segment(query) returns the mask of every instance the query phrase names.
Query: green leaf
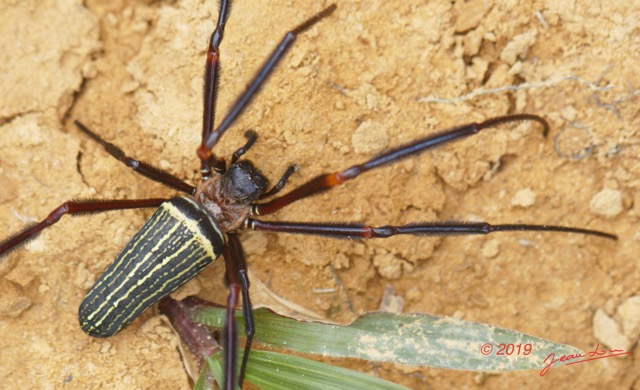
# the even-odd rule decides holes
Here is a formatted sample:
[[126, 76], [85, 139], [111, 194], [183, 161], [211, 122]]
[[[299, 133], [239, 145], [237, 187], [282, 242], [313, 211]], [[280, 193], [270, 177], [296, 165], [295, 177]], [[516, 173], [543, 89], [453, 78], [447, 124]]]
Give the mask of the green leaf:
[[[221, 352], [219, 352], [210, 357], [205, 357], [205, 360], [208, 367], [204, 370], [203, 370], [200, 376], [206, 375], [206, 370], [208, 369], [212, 374], [215, 380], [218, 384], [219, 388], [223, 388], [224, 379], [222, 358], [221, 356]], [[236, 390], [241, 390], [237, 384], [235, 385]], [[250, 352], [253, 354], [254, 350]]]
[[208, 367], [202, 371], [201, 375], [206, 374], [206, 370], [208, 369], [211, 373], [215, 380], [219, 384], [224, 383], [224, 377], [220, 355], [220, 352], [210, 357], [204, 357]]
[[[357, 358], [370, 361], [402, 363], [410, 365], [481, 371], [505, 371], [527, 369], [542, 369], [545, 358], [553, 352], [556, 356], [583, 353], [580, 350], [515, 331], [488, 325], [451, 318], [417, 314], [372, 313], [361, 316], [350, 325], [344, 326], [313, 321], [302, 321], [279, 315], [268, 309], [261, 308], [254, 311], [256, 326], [255, 341], [263, 345], [323, 356]], [[207, 308], [196, 313], [195, 319], [210, 326], [221, 327], [224, 322], [225, 309]], [[493, 351], [484, 355], [482, 348], [490, 345]], [[239, 311], [237, 317], [240, 324], [242, 318]], [[498, 354], [502, 345], [503, 355]]]
[[200, 374], [195, 384], [194, 385], [193, 390], [209, 390], [209, 388], [205, 385], [206, 381], [206, 377], [207, 371], [205, 368]]
[[[274, 389], [282, 390], [289, 389], [307, 389], [311, 390], [340, 389], [406, 389], [405, 387], [368, 375], [358, 372], [303, 358], [280, 353], [257, 350], [252, 350], [248, 361], [245, 380], [265, 390]], [[209, 361], [219, 361], [219, 353], [215, 356], [207, 359], [209, 366]]]

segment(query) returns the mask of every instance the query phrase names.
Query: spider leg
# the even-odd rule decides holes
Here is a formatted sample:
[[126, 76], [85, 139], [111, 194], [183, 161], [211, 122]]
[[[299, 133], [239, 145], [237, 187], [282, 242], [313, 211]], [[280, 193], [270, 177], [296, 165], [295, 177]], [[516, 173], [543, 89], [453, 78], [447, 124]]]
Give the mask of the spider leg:
[[241, 94], [233, 104], [226, 116], [215, 130], [209, 134], [202, 142], [201, 146], [198, 148], [197, 153], [201, 161], [214, 161], [218, 159], [211, 150], [217, 143], [224, 133], [230, 127], [249, 104], [264, 84], [267, 79], [295, 41], [298, 35], [306, 31], [323, 18], [329, 16], [336, 8], [336, 4], [331, 5], [307, 20], [292, 30], [287, 32], [260, 70], [254, 77], [243, 94]]
[[325, 191], [354, 178], [365, 172], [388, 164], [397, 162], [405, 158], [415, 156], [429, 149], [434, 148], [454, 140], [471, 136], [485, 129], [506, 123], [521, 121], [535, 121], [544, 126], [544, 135], [548, 134], [549, 126], [546, 120], [540, 116], [528, 114], [517, 114], [492, 118], [482, 122], [467, 124], [425, 137], [383, 153], [361, 164], [355, 165], [340, 172], [322, 174], [284, 195], [263, 204], [254, 204], [251, 211], [256, 215], [265, 215], [273, 213], [299, 200]]
[[232, 164], [236, 163], [240, 157], [246, 153], [253, 145], [257, 139], [257, 135], [253, 130], [249, 130], [245, 132], [245, 136], [247, 140], [246, 144], [234, 152], [232, 156], [231, 163]]
[[29, 240], [35, 238], [43, 230], [59, 221], [64, 214], [75, 215], [94, 213], [116, 210], [158, 207], [169, 199], [142, 199], [140, 200], [81, 200], [69, 201], [64, 203], [52, 211], [45, 219], [38, 223], [30, 225], [4, 240], [0, 242], [0, 257], [4, 256]]
[[[230, 0], [220, 0], [218, 21], [215, 29], [210, 38], [205, 67], [203, 99], [204, 106], [203, 115], [203, 119], [202, 142], [208, 138], [213, 129], [215, 119], [217, 104], [217, 97], [219, 86], [220, 62], [220, 45], [223, 38], [225, 26], [229, 16], [230, 10]], [[201, 159], [201, 171], [202, 179], [205, 180], [211, 177], [211, 164], [217, 173], [224, 173], [226, 166], [225, 160], [212, 155], [212, 159]]]
[[243, 381], [255, 331], [255, 324], [252, 307], [249, 295], [249, 282], [245, 258], [240, 241], [234, 233], [228, 233], [228, 242], [223, 252], [226, 269], [226, 274], [229, 286], [229, 294], [227, 302], [227, 313], [226, 324], [223, 333], [225, 338], [223, 343], [225, 358], [225, 381], [224, 388], [230, 390], [235, 389], [236, 369], [237, 328], [235, 320], [235, 309], [238, 303], [238, 296], [242, 293], [243, 314], [246, 339], [243, 356], [237, 380], [238, 385], [242, 387]]
[[79, 121], [74, 121], [75, 125], [83, 132], [104, 147], [109, 154], [131, 168], [137, 173], [142, 175], [150, 179], [180, 191], [193, 195], [195, 192], [195, 187], [191, 186], [180, 179], [161, 169], [144, 162], [132, 158], [128, 156], [117, 146], [104, 140], [96, 133], [92, 131]]
[[288, 179], [298, 168], [294, 165], [290, 165], [280, 179], [274, 187], [260, 196], [260, 199], [264, 199], [276, 194], [285, 186]]
[[494, 225], [484, 222], [448, 221], [422, 222], [396, 226], [391, 225], [376, 227], [359, 224], [343, 223], [312, 223], [290, 222], [269, 222], [248, 218], [245, 222], [245, 226], [251, 229], [259, 231], [300, 234], [306, 234], [336, 238], [360, 239], [387, 238], [396, 235], [434, 236], [446, 236], [484, 234], [503, 231], [539, 231], [572, 233], [596, 236], [613, 240], [617, 240], [617, 236], [612, 234], [595, 230], [552, 225], [510, 224], [498, 224]]

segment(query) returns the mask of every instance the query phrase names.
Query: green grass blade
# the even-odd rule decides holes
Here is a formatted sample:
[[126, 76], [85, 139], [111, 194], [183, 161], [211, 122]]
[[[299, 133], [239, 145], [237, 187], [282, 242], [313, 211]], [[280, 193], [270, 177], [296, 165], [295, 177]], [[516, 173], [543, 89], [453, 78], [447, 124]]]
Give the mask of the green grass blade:
[[222, 363], [220, 359], [220, 354], [213, 355], [215, 356], [204, 358], [207, 364], [207, 368], [212, 374], [215, 380], [218, 384], [223, 383], [223, 376]]
[[[245, 380], [264, 390], [306, 389], [311, 390], [340, 389], [386, 389], [390, 390], [407, 389], [404, 387], [366, 374], [295, 356], [273, 352], [257, 350], [252, 350], [248, 362]], [[206, 359], [212, 362], [219, 365], [218, 355]]]
[[[223, 365], [221, 355], [221, 353], [217, 353], [210, 357], [204, 357], [207, 364], [207, 368], [212, 374], [216, 382], [220, 384], [224, 383]], [[235, 390], [241, 390], [237, 385]], [[205, 374], [206, 368], [201, 375]], [[219, 387], [222, 388], [222, 386]]]
[[206, 385], [206, 375], [207, 371], [205, 368], [200, 374], [197, 380], [194, 385], [193, 390], [210, 390], [211, 388], [207, 386]]
[[[363, 315], [347, 326], [343, 326], [319, 322], [301, 321], [279, 315], [265, 308], [255, 310], [256, 328], [255, 341], [263, 345], [323, 356], [357, 358], [372, 361], [401, 363], [410, 365], [429, 366], [453, 369], [490, 371], [505, 371], [527, 369], [542, 369], [544, 360], [552, 352], [557, 356], [583, 353], [578, 349], [514, 331], [489, 325], [449, 318], [418, 314], [371, 313]], [[208, 325], [220, 327], [224, 320], [225, 309], [207, 308], [198, 312], [195, 319]], [[513, 345], [514, 351], [505, 350], [505, 355], [496, 355], [501, 345]], [[492, 345], [493, 351], [485, 356], [480, 349], [486, 344]]]

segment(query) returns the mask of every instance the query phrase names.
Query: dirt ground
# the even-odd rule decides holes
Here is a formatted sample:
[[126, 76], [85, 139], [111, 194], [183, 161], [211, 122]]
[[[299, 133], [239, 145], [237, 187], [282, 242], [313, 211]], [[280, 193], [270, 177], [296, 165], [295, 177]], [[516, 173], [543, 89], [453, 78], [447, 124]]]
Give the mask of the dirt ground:
[[[323, 171], [341, 170], [382, 150], [449, 127], [509, 113], [532, 112], [548, 118], [552, 130], [545, 140], [538, 126], [526, 123], [488, 130], [477, 136], [370, 173], [333, 191], [298, 203], [266, 219], [312, 221], [357, 221], [379, 225], [428, 220], [485, 220], [489, 222], [555, 224], [597, 229], [618, 234], [619, 242], [571, 234], [509, 233], [440, 239], [405, 237], [361, 242], [247, 232], [241, 234], [252, 273], [275, 294], [325, 318], [342, 323], [380, 307], [385, 289], [404, 303], [400, 310], [450, 316], [506, 327], [587, 350], [621, 342], [631, 355], [558, 368], [541, 378], [536, 370], [496, 374], [333, 361], [416, 388], [490, 388], [539, 387], [640, 388], [637, 297], [640, 293], [640, 159], [640, 59], [640, 6], [637, 2], [581, 1], [388, 1], [339, 1], [336, 13], [300, 37], [271, 80], [216, 150], [227, 156], [244, 142], [243, 131], [252, 128], [261, 136], [248, 156], [274, 181], [291, 162], [301, 167], [289, 189]], [[201, 131], [201, 80], [205, 49], [217, 12], [216, 0], [134, 1], [1, 1], [0, 7], [0, 238], [40, 218], [69, 199], [130, 199], [173, 196], [175, 192], [134, 174], [73, 127], [72, 119], [79, 119], [133, 156], [158, 165], [194, 184], [198, 179], [195, 151]], [[0, 382], [3, 388], [75, 389], [104, 388], [119, 389], [190, 388], [172, 331], [151, 311], [111, 339], [90, 339], [77, 326], [77, 309], [86, 291], [152, 211], [114, 212], [79, 218], [66, 217], [29, 244], [0, 260]], [[324, 6], [315, 0], [238, 1], [234, 4], [222, 48], [223, 77], [219, 95], [219, 112], [224, 112], [286, 31]], [[218, 302], [224, 301], [223, 267], [217, 263], [188, 285], [188, 291]], [[257, 293], [255, 303], [266, 303]]]

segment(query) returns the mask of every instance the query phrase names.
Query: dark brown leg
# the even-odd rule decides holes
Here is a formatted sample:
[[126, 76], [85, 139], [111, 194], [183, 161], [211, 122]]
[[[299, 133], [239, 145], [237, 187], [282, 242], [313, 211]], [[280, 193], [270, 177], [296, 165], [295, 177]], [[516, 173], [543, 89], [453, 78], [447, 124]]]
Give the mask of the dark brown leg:
[[232, 164], [236, 163], [240, 157], [246, 153], [253, 145], [257, 139], [257, 135], [254, 131], [250, 130], [249, 130], [245, 132], [245, 136], [247, 139], [247, 143], [243, 146], [234, 152], [232, 156], [231, 163]]
[[279, 44], [272, 53], [258, 73], [250, 83], [244, 93], [235, 101], [230, 110], [215, 131], [211, 132], [206, 139], [203, 139], [202, 145], [198, 148], [197, 153], [201, 160], [210, 162], [218, 158], [210, 151], [217, 143], [226, 130], [233, 124], [237, 117], [241, 114], [264, 84], [266, 80], [294, 42], [298, 35], [302, 33], [311, 27], [321, 19], [329, 15], [336, 9], [336, 5], [333, 4], [309, 19], [291, 31], [287, 32]]
[[246, 227], [260, 231], [301, 234], [307, 234], [337, 238], [358, 239], [385, 238], [397, 235], [436, 236], [444, 236], [486, 234], [502, 231], [540, 231], [573, 233], [598, 236], [616, 241], [618, 236], [595, 230], [549, 225], [509, 224], [492, 225], [485, 222], [431, 222], [415, 223], [399, 226], [387, 226], [375, 227], [358, 224], [310, 223], [284, 222], [268, 222], [251, 219], [247, 219]]
[[[213, 129], [215, 119], [217, 96], [219, 84], [220, 62], [220, 52], [219, 47], [223, 37], [226, 23], [229, 16], [230, 6], [230, 1], [225, 0], [221, 0], [217, 25], [210, 39], [205, 68], [204, 85], [204, 95], [203, 100], [204, 104], [203, 121], [202, 142], [208, 138]], [[213, 155], [208, 159], [201, 159], [201, 170], [202, 178], [205, 180], [211, 177], [211, 165], [217, 173], [224, 173], [226, 166], [224, 159]]]
[[235, 234], [229, 232], [228, 237], [228, 242], [223, 253], [226, 269], [226, 274], [230, 290], [227, 303], [227, 315], [225, 328], [223, 333], [225, 337], [224, 345], [225, 363], [225, 389], [235, 389], [234, 385], [236, 376], [235, 361], [237, 342], [237, 330], [234, 313], [237, 306], [239, 293], [242, 293], [243, 305], [243, 314], [246, 339], [243, 357], [238, 378], [238, 385], [242, 387], [248, 359], [255, 331], [255, 324], [253, 316], [253, 311], [249, 295], [249, 282], [245, 258], [240, 242]]
[[79, 121], [73, 121], [78, 128], [105, 148], [108, 153], [131, 168], [136, 172], [150, 179], [180, 191], [193, 195], [196, 188], [188, 184], [178, 178], [163, 170], [155, 167], [149, 164], [129, 157], [117, 146], [106, 141], [89, 129]]
[[51, 212], [47, 218], [40, 222], [29, 226], [11, 236], [5, 240], [0, 242], [0, 257], [4, 256], [29, 240], [34, 238], [43, 230], [59, 221], [64, 214], [76, 215], [116, 210], [157, 207], [168, 199], [143, 199], [141, 200], [79, 200], [66, 202]]
[[367, 171], [392, 163], [397, 162], [405, 158], [415, 156], [427, 150], [457, 139], [464, 138], [476, 134], [482, 130], [506, 123], [521, 121], [534, 121], [543, 125], [545, 137], [548, 132], [549, 126], [545, 119], [536, 115], [524, 114], [512, 115], [492, 118], [480, 123], [471, 123], [435, 134], [401, 146], [379, 155], [362, 164], [356, 165], [340, 172], [319, 175], [311, 180], [283, 196], [266, 203], [253, 205], [252, 212], [257, 215], [265, 215], [273, 213], [301, 199], [320, 193], [354, 178]]
[[259, 199], [264, 199], [274, 195], [280, 192], [280, 191], [285, 185], [289, 177], [297, 170], [297, 166], [291, 165], [293, 166], [289, 166], [285, 172], [275, 186], [270, 190], [261, 195]]

